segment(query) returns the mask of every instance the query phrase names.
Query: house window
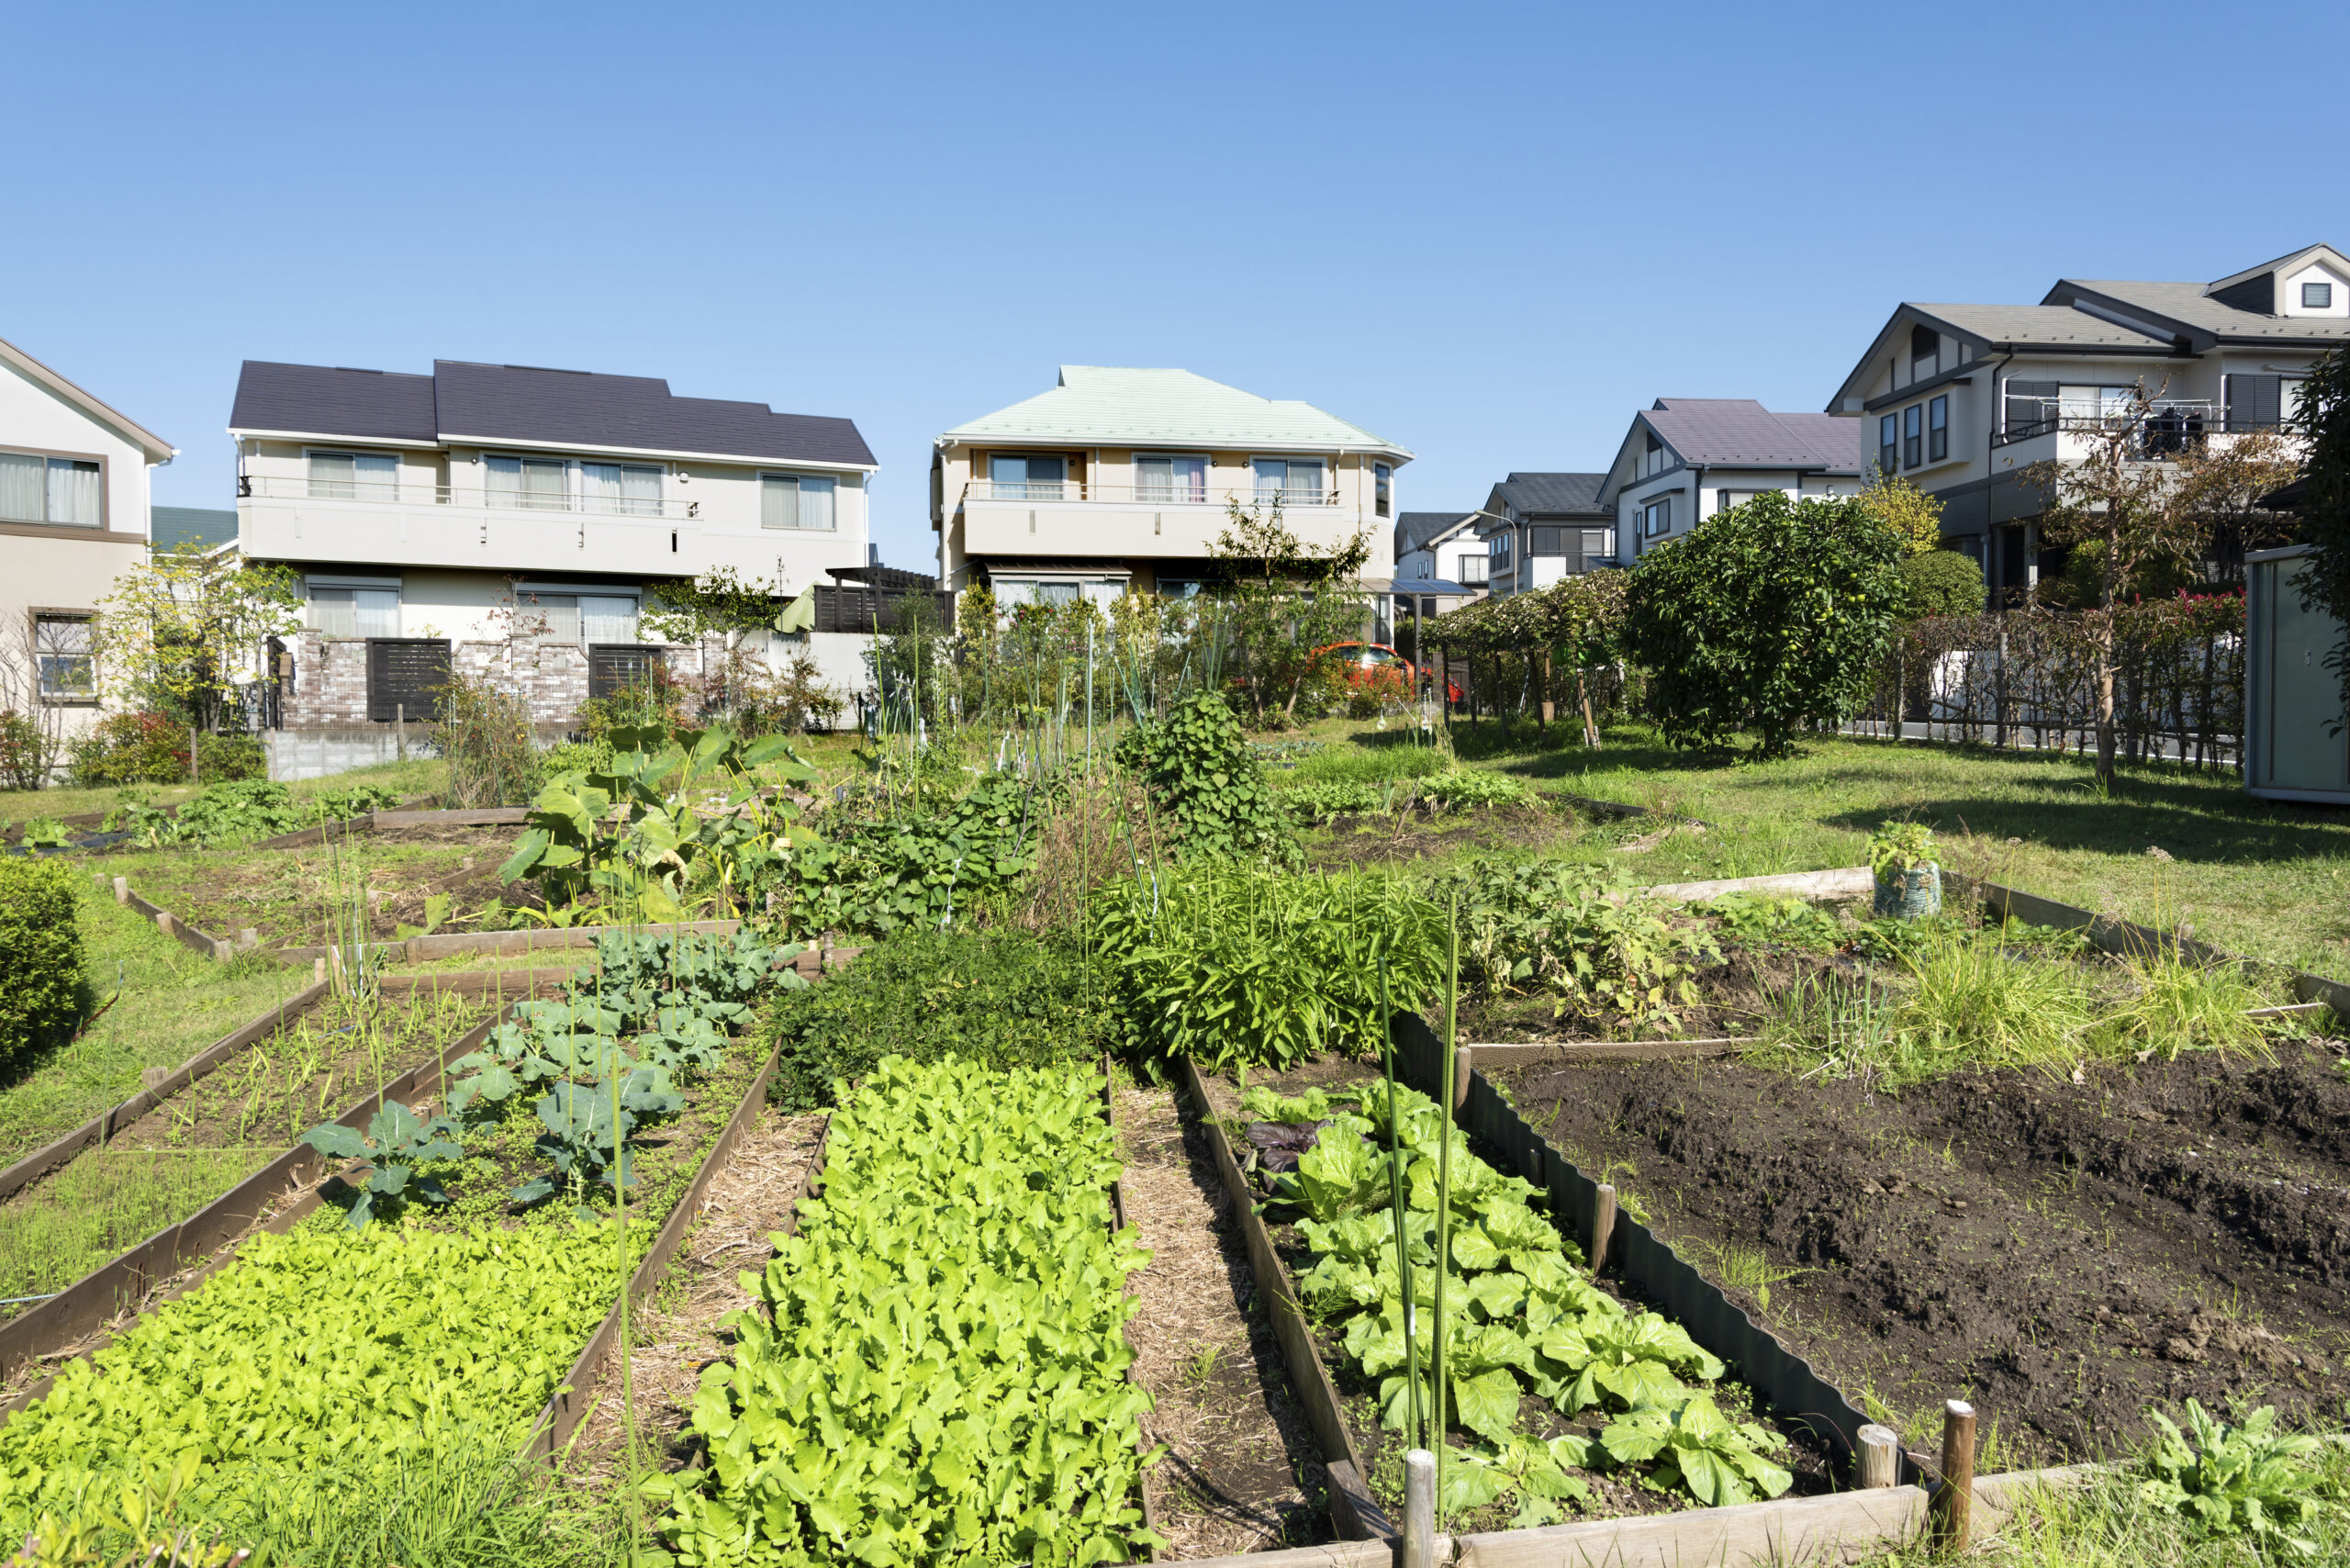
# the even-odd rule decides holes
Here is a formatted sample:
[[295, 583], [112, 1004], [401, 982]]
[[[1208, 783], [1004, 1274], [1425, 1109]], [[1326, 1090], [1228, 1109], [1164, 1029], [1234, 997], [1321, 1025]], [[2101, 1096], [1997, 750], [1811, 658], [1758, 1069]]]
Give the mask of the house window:
[[1466, 587], [1483, 587], [1488, 585], [1490, 578], [1490, 556], [1483, 554], [1464, 554], [1458, 558], [1456, 572], [1453, 580]]
[[1529, 555], [1541, 557], [1561, 556], [1566, 554], [1564, 536], [1567, 531], [1555, 527], [1535, 527], [1530, 530]]
[[2277, 429], [2282, 410], [2282, 377], [2276, 375], [2230, 374], [2223, 378], [2228, 407], [2228, 429], [2236, 431]]
[[1646, 536], [1653, 537], [1668, 532], [1672, 526], [1672, 498], [1667, 496], [1642, 508], [1643, 532]]
[[996, 498], [1058, 500], [1063, 498], [1068, 459], [1058, 455], [1045, 456], [1013, 454], [997, 454], [990, 458], [990, 494]]
[[1261, 504], [1277, 501], [1285, 506], [1322, 504], [1324, 500], [1323, 463], [1318, 459], [1259, 459], [1254, 461], [1256, 499]]
[[782, 475], [761, 476], [762, 527], [769, 529], [829, 532], [834, 530], [836, 481], [829, 476]]
[[1374, 504], [1375, 515], [1385, 518], [1391, 515], [1392, 466], [1384, 463], [1374, 464]]
[[1922, 461], [1923, 447], [1922, 433], [1922, 407], [1913, 405], [1902, 412], [1902, 431], [1903, 465], [1908, 468], [1916, 468]]
[[582, 463], [584, 503], [588, 511], [637, 516], [659, 516], [661, 511], [663, 469], [657, 465]]
[[97, 701], [92, 618], [84, 613], [37, 613], [34, 618], [34, 648], [41, 701], [52, 704], [86, 704]]
[[398, 637], [398, 589], [315, 586], [309, 588], [310, 625], [326, 636], [346, 638]]
[[1488, 538], [1488, 558], [1494, 566], [1505, 568], [1510, 561], [1514, 540], [1514, 531], [1504, 531]]
[[1155, 580], [1156, 593], [1161, 598], [1181, 600], [1194, 599], [1202, 592], [1204, 584], [1198, 579], [1160, 577]]
[[1949, 399], [1946, 395], [1931, 398], [1928, 406], [1929, 461], [1940, 462], [1949, 456]]
[[1920, 324], [1913, 326], [1911, 340], [1912, 380], [1932, 375], [1937, 365], [1940, 348], [1940, 334], [1935, 329]]
[[1167, 454], [1139, 454], [1135, 459], [1136, 497], [1138, 500], [1164, 503], [1204, 501], [1207, 462], [1204, 457]]
[[488, 505], [526, 510], [569, 510], [567, 466], [565, 460], [493, 456], [487, 459]]
[[311, 498], [397, 500], [397, 459], [390, 454], [315, 452], [308, 453], [308, 495]]
[[1882, 474], [1890, 476], [1897, 467], [1897, 416], [1886, 413], [1880, 420], [1880, 436], [1877, 466]]
[[1586, 564], [1611, 554], [1611, 531], [1606, 529], [1585, 529], [1582, 532], [1583, 559]]
[[526, 592], [520, 609], [524, 622], [541, 622], [536, 640], [543, 644], [629, 644], [638, 641], [637, 599], [632, 596]]
[[0, 520], [95, 528], [103, 524], [101, 467], [98, 462], [30, 454], [0, 453]]
[[2005, 385], [2003, 433], [2011, 441], [2052, 428], [2057, 413], [2061, 385], [2057, 382], [2009, 378]]
[[2330, 309], [2332, 302], [2332, 284], [2323, 282], [2304, 282], [2301, 286], [2301, 307], [2306, 309]]

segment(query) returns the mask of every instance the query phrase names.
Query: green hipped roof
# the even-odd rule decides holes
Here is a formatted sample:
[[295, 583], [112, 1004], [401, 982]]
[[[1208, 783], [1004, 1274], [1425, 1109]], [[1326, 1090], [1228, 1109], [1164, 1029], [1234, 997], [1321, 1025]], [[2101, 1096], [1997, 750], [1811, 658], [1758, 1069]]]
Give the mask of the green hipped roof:
[[1076, 443], [1374, 450], [1408, 460], [1413, 454], [1304, 401], [1263, 398], [1184, 370], [1063, 365], [1056, 388], [944, 432], [955, 442], [1015, 441]]

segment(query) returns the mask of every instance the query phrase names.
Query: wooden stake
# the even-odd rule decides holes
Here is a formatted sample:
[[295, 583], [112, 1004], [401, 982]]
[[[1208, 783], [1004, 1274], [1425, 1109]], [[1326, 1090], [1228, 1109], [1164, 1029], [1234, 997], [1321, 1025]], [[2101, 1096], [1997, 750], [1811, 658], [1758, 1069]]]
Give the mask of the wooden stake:
[[1456, 1056], [1453, 1076], [1453, 1109], [1456, 1113], [1465, 1104], [1473, 1067], [1472, 1058], [1470, 1049], [1462, 1048]]
[[127, 904], [129, 895], [129, 891], [127, 878], [118, 876], [113, 879], [113, 887], [116, 899], [118, 904]]
[[1589, 1260], [1590, 1267], [1595, 1274], [1600, 1271], [1606, 1260], [1615, 1226], [1617, 1209], [1617, 1195], [1612, 1184], [1601, 1183], [1597, 1189]]
[[1436, 1464], [1435, 1456], [1427, 1450], [1414, 1449], [1405, 1454], [1405, 1513], [1402, 1561], [1403, 1568], [1436, 1568], [1434, 1530]]
[[1975, 1412], [1970, 1404], [1958, 1400], [1946, 1401], [1942, 1458], [1942, 1485], [1934, 1499], [1938, 1540], [1952, 1551], [1964, 1551], [1971, 1541], [1971, 1509], [1975, 1454]]
[[327, 958], [322, 956], [314, 960], [314, 983], [324, 985], [327, 979]]
[[1858, 1433], [1859, 1445], [1855, 1453], [1855, 1486], [1862, 1489], [1888, 1488], [1897, 1484], [1900, 1453], [1897, 1433], [1884, 1426], [1872, 1423], [1860, 1428]]

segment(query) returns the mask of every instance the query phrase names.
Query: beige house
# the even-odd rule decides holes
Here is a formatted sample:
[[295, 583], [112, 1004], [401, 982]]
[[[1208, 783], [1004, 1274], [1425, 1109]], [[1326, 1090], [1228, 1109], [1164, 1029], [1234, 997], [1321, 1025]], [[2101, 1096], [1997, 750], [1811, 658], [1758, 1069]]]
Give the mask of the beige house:
[[177, 454], [170, 444], [17, 348], [0, 340], [0, 709], [39, 712], [65, 737], [86, 731], [98, 712], [100, 677], [93, 655], [92, 623], [118, 577], [143, 559], [148, 546], [150, 470]]
[[985, 580], [1000, 600], [1113, 598], [1128, 589], [1186, 598], [1215, 578], [1209, 545], [1227, 527], [1229, 501], [1250, 506], [1280, 500], [1287, 525], [1307, 542], [1331, 546], [1365, 533], [1371, 552], [1362, 576], [1382, 602], [1393, 578], [1397, 472], [1413, 454], [1304, 402], [1263, 398], [1183, 370], [1065, 365], [1054, 389], [946, 431], [936, 439], [932, 466], [932, 525], [938, 535], [942, 588], [957, 592]]

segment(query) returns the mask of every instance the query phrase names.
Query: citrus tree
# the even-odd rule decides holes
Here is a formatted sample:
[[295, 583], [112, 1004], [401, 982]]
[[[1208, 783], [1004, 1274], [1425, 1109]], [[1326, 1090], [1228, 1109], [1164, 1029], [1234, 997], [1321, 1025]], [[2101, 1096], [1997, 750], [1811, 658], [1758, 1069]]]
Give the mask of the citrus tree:
[[1907, 596], [1898, 565], [1908, 553], [1905, 540], [1858, 499], [1792, 499], [1781, 491], [1767, 491], [1645, 554], [1629, 574], [1626, 640], [1633, 657], [1651, 671], [1650, 696], [1669, 741], [1679, 746], [1719, 745], [1740, 729], [1753, 732], [1758, 756], [1787, 756], [1800, 728], [1835, 724], [1863, 707]]

